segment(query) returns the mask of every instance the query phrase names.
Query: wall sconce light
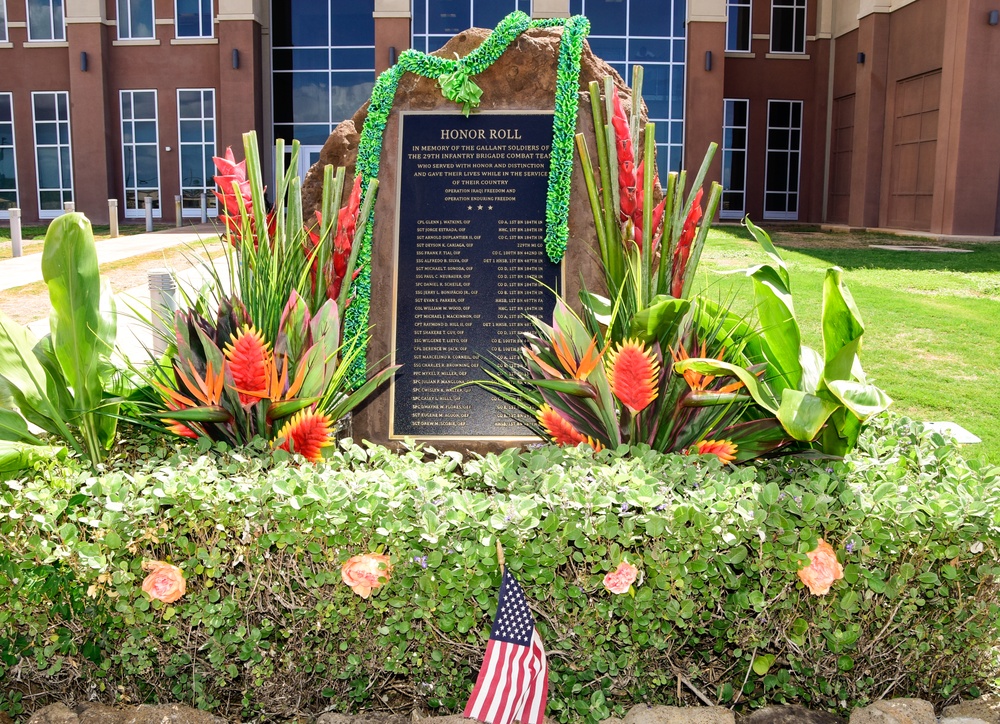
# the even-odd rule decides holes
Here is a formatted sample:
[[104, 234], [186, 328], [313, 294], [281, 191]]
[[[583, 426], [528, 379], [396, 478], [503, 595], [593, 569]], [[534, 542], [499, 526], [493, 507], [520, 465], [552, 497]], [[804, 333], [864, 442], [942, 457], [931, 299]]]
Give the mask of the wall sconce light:
[[235, 71], [235, 69], [239, 69], [240, 65], [240, 61], [239, 50], [234, 48], [232, 51], [232, 67]]
[[860, 64], [864, 64], [866, 59], [866, 56], [864, 52], [858, 52], [857, 55], [857, 63]]
[[389, 65], [392, 66], [396, 64], [397, 58], [397, 50], [395, 46], [390, 46], [388, 50], [388, 55]]
[[1000, 10], [993, 9], [989, 12], [988, 17], [988, 24], [991, 26], [997, 26], [1000, 22]]
[[88, 57], [86, 52], [83, 50], [80, 54], [80, 69], [83, 73], [88, 71]]
[[712, 52], [713, 51], [709, 50], [705, 52], [705, 60], [704, 67], [705, 71], [712, 71]]

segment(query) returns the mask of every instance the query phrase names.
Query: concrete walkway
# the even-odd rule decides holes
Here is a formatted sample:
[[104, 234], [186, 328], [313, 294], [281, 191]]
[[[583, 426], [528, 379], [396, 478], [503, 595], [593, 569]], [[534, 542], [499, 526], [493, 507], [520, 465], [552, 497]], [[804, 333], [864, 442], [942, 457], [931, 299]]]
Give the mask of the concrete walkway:
[[[98, 260], [101, 265], [162, 250], [167, 248], [184, 244], [198, 244], [200, 240], [209, 240], [219, 236], [220, 228], [218, 224], [206, 223], [148, 233], [119, 237], [96, 242]], [[41, 260], [41, 252], [20, 257], [0, 260], [0, 290], [11, 289], [42, 281]]]

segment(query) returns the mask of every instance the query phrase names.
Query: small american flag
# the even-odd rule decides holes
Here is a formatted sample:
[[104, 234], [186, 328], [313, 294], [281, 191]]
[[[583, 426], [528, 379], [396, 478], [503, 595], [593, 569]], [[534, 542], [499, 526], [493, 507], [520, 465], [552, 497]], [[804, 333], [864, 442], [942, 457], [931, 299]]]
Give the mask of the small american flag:
[[542, 724], [547, 701], [548, 679], [546, 655], [521, 586], [505, 566], [502, 579], [497, 612], [479, 676], [464, 712], [464, 716], [493, 724], [508, 724], [517, 718], [523, 724]]

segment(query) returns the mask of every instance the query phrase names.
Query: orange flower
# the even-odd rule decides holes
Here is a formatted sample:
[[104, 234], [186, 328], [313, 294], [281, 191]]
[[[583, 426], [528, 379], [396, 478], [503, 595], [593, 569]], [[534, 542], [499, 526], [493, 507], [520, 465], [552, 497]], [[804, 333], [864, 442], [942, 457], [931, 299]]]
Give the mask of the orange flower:
[[608, 364], [608, 378], [612, 391], [619, 400], [634, 414], [644, 410], [658, 395], [657, 387], [659, 379], [660, 365], [655, 353], [637, 339], [626, 340], [615, 350], [610, 353]]
[[833, 582], [844, 577], [843, 569], [836, 556], [834, 549], [824, 539], [819, 539], [817, 548], [807, 554], [810, 560], [809, 564], [797, 572], [799, 578], [813, 595], [824, 595], [829, 592]]
[[141, 564], [143, 570], [149, 571], [149, 575], [144, 580], [142, 584], [142, 590], [148, 594], [151, 599], [159, 600], [165, 603], [171, 603], [182, 597], [186, 591], [186, 584], [184, 574], [179, 567], [160, 561], [145, 561]]
[[684, 283], [687, 275], [687, 264], [689, 259], [697, 225], [703, 214], [701, 203], [704, 189], [699, 189], [696, 195], [691, 209], [684, 223], [672, 261], [671, 278], [671, 293], [673, 297], [679, 298], [683, 292]]
[[373, 589], [380, 587], [385, 582], [389, 580], [391, 568], [388, 555], [378, 554], [364, 554], [351, 557], [342, 565], [342, 580], [363, 598], [368, 598]]
[[279, 431], [273, 443], [276, 448], [299, 454], [311, 462], [320, 462], [322, 458], [322, 449], [332, 444], [331, 436], [332, 422], [327, 415], [317, 412], [313, 406], [295, 414]]
[[267, 395], [269, 379], [268, 366], [273, 359], [267, 344], [263, 339], [260, 332], [250, 325], [244, 325], [225, 348], [224, 352], [241, 404], [249, 406]]
[[634, 566], [623, 560], [618, 566], [616, 570], [605, 575], [603, 582], [606, 589], [613, 594], [622, 594], [627, 593], [636, 579], [638, 574], [638, 569]]
[[688, 451], [688, 454], [711, 455], [717, 456], [722, 464], [726, 464], [735, 460], [738, 447], [735, 443], [727, 440], [704, 440], [694, 444]]
[[539, 422], [555, 443], [566, 446], [575, 446], [581, 443], [587, 443], [596, 451], [600, 451], [603, 447], [600, 442], [582, 434], [567, 420], [561, 414], [546, 403], [542, 405], [537, 414], [537, 418]]
[[164, 422], [171, 423], [165, 428], [169, 431], [177, 435], [193, 439], [197, 439], [198, 435], [190, 428], [186, 425], [174, 420], [165, 419]]

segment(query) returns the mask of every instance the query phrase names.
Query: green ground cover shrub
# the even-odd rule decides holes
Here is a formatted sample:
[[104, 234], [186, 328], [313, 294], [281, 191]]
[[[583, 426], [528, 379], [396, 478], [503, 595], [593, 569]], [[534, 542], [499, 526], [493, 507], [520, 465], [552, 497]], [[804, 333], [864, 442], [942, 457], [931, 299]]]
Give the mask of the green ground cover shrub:
[[[98, 698], [109, 702], [184, 701], [225, 715], [274, 719], [329, 708], [375, 708], [424, 700], [431, 708], [458, 709], [468, 696], [486, 644], [500, 577], [494, 542], [499, 539], [534, 608], [550, 660], [550, 717], [597, 720], [638, 702], [675, 703], [678, 674], [719, 702], [750, 707], [795, 700], [837, 710], [885, 695], [920, 695], [938, 702], [972, 693], [993, 674], [1000, 610], [996, 601], [1000, 528], [1000, 470], [964, 462], [953, 445], [900, 417], [870, 427], [845, 461], [788, 460], [725, 469], [713, 458], [545, 446], [462, 462], [454, 455], [396, 454], [346, 443], [328, 464], [302, 467], [285, 458], [210, 449], [207, 441], [174, 448], [153, 437], [129, 458], [112, 459], [103, 475], [44, 466], [32, 478], [0, 484], [0, 690], [10, 691], [0, 704], [11, 712], [39, 707], [51, 699]], [[834, 545], [846, 575], [825, 597], [810, 596], [795, 575], [820, 537]], [[341, 582], [340, 567], [351, 556], [372, 551], [391, 555], [391, 578], [365, 601]], [[167, 560], [185, 571], [188, 593], [173, 605], [152, 602], [140, 590], [143, 560]], [[634, 597], [606, 592], [601, 578], [625, 558], [641, 570]]]

